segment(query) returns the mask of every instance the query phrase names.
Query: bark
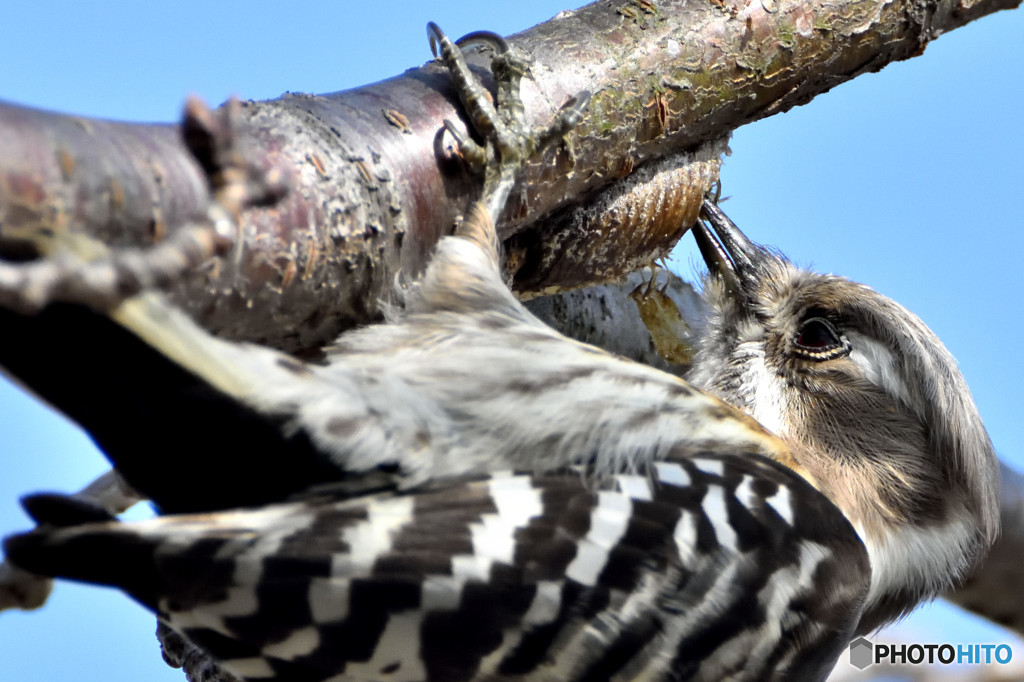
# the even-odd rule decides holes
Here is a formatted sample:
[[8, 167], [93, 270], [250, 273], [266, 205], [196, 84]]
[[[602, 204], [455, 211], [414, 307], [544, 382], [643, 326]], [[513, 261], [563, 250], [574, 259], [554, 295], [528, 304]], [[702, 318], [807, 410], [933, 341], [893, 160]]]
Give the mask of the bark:
[[[588, 116], [557, 150], [529, 165], [502, 223], [519, 289], [530, 295], [610, 279], [667, 252], [696, 215], [696, 198], [717, 174], [717, 157], [704, 150], [696, 164], [684, 165], [680, 153], [721, 138], [739, 125], [802, 103], [852, 77], [919, 53], [933, 37], [991, 12], [1015, 6], [1020, 0], [929, 2], [853, 0], [816, 5], [768, 0], [746, 6], [691, 0], [609, 2], [602, 0], [514, 36], [511, 43], [534, 60], [533, 77], [524, 83], [523, 97], [531, 123], [543, 122], [564, 100], [584, 89], [593, 94]], [[293, 179], [292, 193], [275, 207], [246, 212], [239, 258], [211, 263], [175, 288], [175, 299], [214, 332], [297, 351], [316, 347], [347, 327], [374, 318], [398, 271], [416, 273], [437, 237], [448, 229], [478, 186], [440, 132], [443, 120], [460, 118], [447, 75], [434, 63], [379, 83], [327, 96], [289, 95], [274, 101], [245, 103], [251, 150], [258, 165], [283, 168]], [[144, 246], [158, 242], [184, 222], [203, 214], [208, 196], [204, 178], [182, 144], [175, 126], [141, 126], [90, 120], [0, 104], [0, 235], [24, 229], [81, 230], [111, 244]], [[469, 56], [486, 80], [487, 55], [476, 53]], [[619, 181], [629, 175], [634, 185], [624, 192]], [[617, 214], [592, 208], [619, 204]], [[566, 253], [580, 256], [565, 263], [555, 256]]]
[[584, 288], [530, 301], [525, 305], [538, 317], [567, 336], [674, 374], [682, 375], [690, 366], [679, 358], [668, 359], [659, 354], [641, 309], [641, 304], [654, 298], [675, 312], [683, 322], [679, 337], [682, 344], [690, 344], [703, 327], [704, 305], [694, 288], [668, 270], [653, 268], [632, 273], [622, 282]]

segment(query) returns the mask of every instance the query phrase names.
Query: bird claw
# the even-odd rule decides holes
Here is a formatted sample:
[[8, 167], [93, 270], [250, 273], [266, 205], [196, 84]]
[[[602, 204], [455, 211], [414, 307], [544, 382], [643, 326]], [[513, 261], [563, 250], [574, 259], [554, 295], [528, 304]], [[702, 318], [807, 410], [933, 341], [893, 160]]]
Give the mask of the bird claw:
[[470, 138], [464, 135], [452, 121], [444, 119], [443, 123], [446, 131], [455, 140], [459, 155], [472, 169], [482, 169], [486, 166], [487, 156], [487, 151], [485, 147], [478, 144]]
[[[473, 32], [453, 42], [432, 22], [426, 26], [432, 52], [439, 57], [450, 73], [472, 130], [485, 140], [485, 145], [480, 145], [457, 131], [449, 121], [445, 121], [445, 127], [455, 140], [462, 156], [473, 170], [485, 174], [482, 198], [488, 215], [496, 222], [507, 201], [519, 173], [528, 160], [555, 140], [559, 139], [579, 123], [589, 102], [590, 94], [585, 91], [569, 99], [549, 123], [532, 129], [528, 127], [520, 93], [520, 81], [529, 71], [529, 63], [514, 51], [502, 37], [487, 31]], [[493, 99], [469, 68], [462, 53], [462, 48], [480, 45], [493, 49], [491, 66], [497, 89]]]

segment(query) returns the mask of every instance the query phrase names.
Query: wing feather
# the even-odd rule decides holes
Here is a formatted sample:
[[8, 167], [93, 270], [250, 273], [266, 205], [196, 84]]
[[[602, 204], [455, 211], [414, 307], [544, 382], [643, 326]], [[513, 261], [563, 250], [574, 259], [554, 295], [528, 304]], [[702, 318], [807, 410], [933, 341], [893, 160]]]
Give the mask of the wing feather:
[[130, 523], [92, 521], [68, 528], [46, 527], [6, 540], [8, 556], [30, 571], [121, 587], [242, 679], [311, 679], [471, 680], [528, 677], [535, 680], [783, 678], [813, 679], [826, 673], [856, 624], [870, 575], [864, 548], [841, 513], [794, 472], [761, 457], [707, 452], [694, 456], [671, 456], [645, 472], [622, 476], [597, 490], [585, 471], [573, 470], [544, 474], [506, 473], [352, 500], [324, 493], [258, 509], [163, 517]]

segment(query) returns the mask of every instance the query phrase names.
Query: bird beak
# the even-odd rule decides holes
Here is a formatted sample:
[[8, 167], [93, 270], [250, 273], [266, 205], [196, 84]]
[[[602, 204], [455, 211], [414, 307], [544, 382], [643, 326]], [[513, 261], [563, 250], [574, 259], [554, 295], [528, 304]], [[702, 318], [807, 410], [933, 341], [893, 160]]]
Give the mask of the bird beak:
[[701, 210], [700, 220], [693, 226], [692, 231], [702, 256], [710, 272], [722, 278], [732, 297], [743, 299], [754, 293], [766, 274], [765, 267], [769, 254], [764, 249], [747, 238], [710, 198], [705, 197]]

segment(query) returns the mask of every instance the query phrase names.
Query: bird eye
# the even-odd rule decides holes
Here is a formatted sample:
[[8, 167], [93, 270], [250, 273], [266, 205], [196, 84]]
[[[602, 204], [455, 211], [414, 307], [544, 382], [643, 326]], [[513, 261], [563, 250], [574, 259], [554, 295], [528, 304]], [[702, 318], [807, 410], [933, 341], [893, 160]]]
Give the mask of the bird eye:
[[811, 317], [804, 320], [799, 327], [794, 344], [796, 350], [806, 357], [817, 360], [825, 360], [835, 358], [848, 352], [848, 348], [835, 326], [828, 320], [822, 317]]

